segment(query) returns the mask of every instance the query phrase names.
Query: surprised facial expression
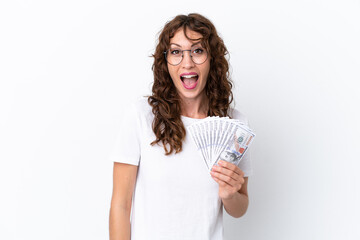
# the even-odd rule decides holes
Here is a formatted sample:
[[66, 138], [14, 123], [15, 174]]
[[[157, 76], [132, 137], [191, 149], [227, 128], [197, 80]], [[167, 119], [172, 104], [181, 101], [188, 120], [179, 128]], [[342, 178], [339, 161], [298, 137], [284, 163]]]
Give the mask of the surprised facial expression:
[[[205, 95], [204, 87], [205, 88], [210, 68], [210, 58], [208, 55], [205, 61], [200, 64], [196, 64], [195, 62], [199, 63], [198, 59], [201, 59], [200, 54], [207, 54], [203, 45], [202, 47], [200, 40], [193, 41], [186, 38], [182, 27], [175, 32], [174, 36], [170, 40], [170, 50], [167, 54], [179, 55], [181, 60], [181, 50], [191, 50], [192, 58], [190, 55], [190, 51], [184, 51], [182, 61], [176, 66], [169, 64], [169, 59], [167, 64], [170, 75], [180, 97], [184, 100], [201, 100]], [[194, 39], [198, 39], [203, 38], [201, 34], [191, 30], [187, 30], [186, 33], [189, 38]], [[204, 49], [205, 53], [201, 53]]]

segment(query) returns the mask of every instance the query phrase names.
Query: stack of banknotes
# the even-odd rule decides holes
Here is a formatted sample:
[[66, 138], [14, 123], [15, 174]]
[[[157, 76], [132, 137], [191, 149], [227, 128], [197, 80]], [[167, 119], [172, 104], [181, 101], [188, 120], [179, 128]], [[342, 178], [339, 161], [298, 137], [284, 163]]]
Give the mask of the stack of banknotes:
[[246, 152], [255, 137], [255, 133], [247, 126], [243, 123], [236, 119], [231, 119], [227, 117], [207, 117], [188, 126], [188, 129], [191, 136], [203, 158], [208, 169], [211, 170], [212, 166], [216, 164], [221, 159], [237, 165]]

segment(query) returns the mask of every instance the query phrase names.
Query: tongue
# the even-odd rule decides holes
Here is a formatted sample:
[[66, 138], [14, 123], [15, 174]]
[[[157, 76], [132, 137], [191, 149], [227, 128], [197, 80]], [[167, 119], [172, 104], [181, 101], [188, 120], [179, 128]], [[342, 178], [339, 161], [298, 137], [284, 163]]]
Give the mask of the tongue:
[[185, 78], [183, 81], [186, 87], [192, 87], [196, 84], [196, 80], [198, 79], [194, 78]]

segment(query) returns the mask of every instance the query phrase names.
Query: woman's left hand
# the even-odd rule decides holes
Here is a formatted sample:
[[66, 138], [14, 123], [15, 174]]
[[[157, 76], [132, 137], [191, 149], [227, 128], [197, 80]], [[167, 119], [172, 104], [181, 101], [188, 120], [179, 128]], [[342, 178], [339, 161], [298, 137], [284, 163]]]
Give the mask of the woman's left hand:
[[245, 181], [244, 178], [244, 173], [240, 168], [233, 164], [226, 161], [221, 160], [217, 163], [221, 166], [218, 166], [214, 165], [210, 173], [213, 178], [219, 185], [219, 197], [224, 200], [227, 199], [231, 199], [241, 188]]

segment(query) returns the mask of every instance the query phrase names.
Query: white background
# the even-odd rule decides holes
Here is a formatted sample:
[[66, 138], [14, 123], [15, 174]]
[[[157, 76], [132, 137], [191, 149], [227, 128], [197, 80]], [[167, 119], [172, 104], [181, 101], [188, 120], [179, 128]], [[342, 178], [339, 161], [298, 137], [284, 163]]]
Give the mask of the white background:
[[359, 125], [360, 37], [360, 2], [354, 0], [260, 1], [131, 1], [127, 3], [107, 0], [17, 1], [11, 0], [0, 3], [0, 215], [0, 239], [13, 240], [108, 239], [108, 220], [112, 188], [112, 163], [106, 159], [114, 142], [120, 119], [127, 116], [121, 111], [125, 105], [143, 95], [150, 93], [152, 78], [151, 63], [157, 34], [166, 22], [178, 14], [198, 12], [209, 18], [215, 25], [229, 50], [236, 107], [248, 117], [257, 137], [251, 150], [255, 174], [249, 179], [250, 206], [246, 215], [238, 219], [225, 215], [225, 235], [227, 240], [250, 239], [360, 239], [359, 146], [360, 129]]

